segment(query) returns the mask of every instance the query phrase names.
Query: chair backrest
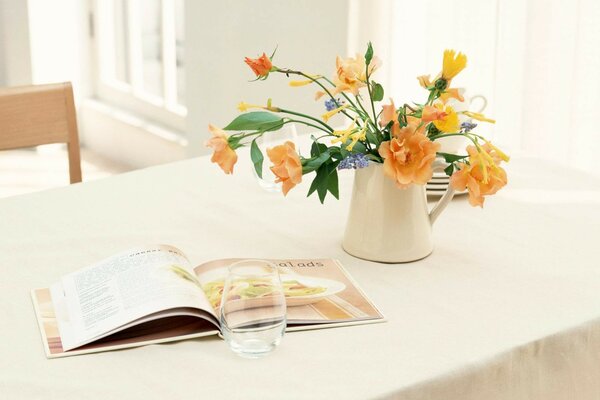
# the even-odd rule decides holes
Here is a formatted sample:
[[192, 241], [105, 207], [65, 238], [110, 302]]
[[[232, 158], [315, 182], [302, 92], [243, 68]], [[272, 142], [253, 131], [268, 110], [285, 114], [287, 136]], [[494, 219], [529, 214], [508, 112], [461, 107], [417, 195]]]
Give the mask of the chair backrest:
[[77, 126], [72, 87], [70, 83], [58, 83], [60, 84], [37, 85], [7, 88], [0, 88], [0, 150], [13, 149], [55, 143], [67, 143], [69, 164], [69, 174], [71, 183], [81, 182], [82, 178], [81, 174], [80, 151]]

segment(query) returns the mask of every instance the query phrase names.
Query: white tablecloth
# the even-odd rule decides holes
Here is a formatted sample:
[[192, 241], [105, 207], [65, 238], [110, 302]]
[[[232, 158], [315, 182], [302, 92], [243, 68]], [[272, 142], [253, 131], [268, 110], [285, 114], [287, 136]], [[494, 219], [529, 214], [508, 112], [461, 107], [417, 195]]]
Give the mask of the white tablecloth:
[[[426, 259], [411, 264], [387, 265], [358, 260], [344, 253], [340, 246], [351, 191], [351, 173], [341, 174], [341, 202], [329, 198], [323, 207], [316, 197], [305, 199], [309, 181], [286, 197], [261, 191], [251, 175], [249, 164], [241, 160], [234, 176], [225, 176], [205, 157], [143, 170], [90, 183], [0, 200], [0, 399], [54, 398], [59, 399], [200, 399], [354, 399], [377, 398], [418, 399], [600, 399], [600, 180], [535, 160], [518, 159], [510, 163], [510, 187], [488, 200], [483, 211], [469, 207], [464, 197], [455, 200], [435, 224], [435, 252]], [[258, 361], [236, 358], [218, 337], [54, 360], [45, 358], [29, 295], [30, 288], [47, 286], [64, 274], [127, 248], [163, 242], [181, 248], [194, 262], [227, 257], [338, 257], [388, 319], [387, 323], [288, 334], [274, 354]]]

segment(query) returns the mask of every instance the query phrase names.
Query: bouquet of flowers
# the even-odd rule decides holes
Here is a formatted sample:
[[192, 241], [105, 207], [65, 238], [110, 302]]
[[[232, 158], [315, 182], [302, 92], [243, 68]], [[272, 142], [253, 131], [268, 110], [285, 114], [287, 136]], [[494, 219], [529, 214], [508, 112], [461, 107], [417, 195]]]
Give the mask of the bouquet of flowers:
[[[483, 206], [484, 197], [495, 193], [507, 183], [507, 174], [500, 164], [509, 160], [507, 155], [475, 131], [477, 125], [474, 121], [492, 123], [496, 122], [480, 113], [468, 111], [455, 111], [453, 104], [465, 101], [458, 89], [452, 87], [453, 80], [466, 66], [466, 55], [445, 49], [441, 72], [432, 80], [428, 74], [417, 78], [427, 95], [423, 103], [405, 103], [398, 108], [391, 99], [389, 104], [378, 106], [384, 98], [384, 88], [372, 78], [380, 64], [369, 42], [365, 54], [350, 58], [337, 57], [335, 74], [332, 79], [322, 75], [309, 74], [298, 70], [278, 67], [273, 64], [274, 53], [269, 57], [264, 53], [257, 59], [246, 58], [245, 61], [255, 74], [257, 81], [267, 80], [273, 73], [300, 79], [288, 81], [291, 87], [314, 85], [319, 88], [315, 96], [316, 100], [324, 98], [325, 112], [319, 118], [273, 104], [270, 98], [265, 105], [254, 105], [241, 102], [238, 107], [241, 114], [222, 129], [209, 125], [212, 136], [206, 143], [214, 152], [211, 161], [217, 163], [226, 174], [231, 174], [237, 159], [236, 149], [249, 145], [251, 159], [260, 178], [265, 157], [255, 141], [266, 132], [277, 131], [287, 124], [296, 123], [307, 125], [315, 130], [310, 155], [300, 155], [291, 141], [266, 149], [267, 156], [272, 164], [270, 169], [281, 184], [284, 196], [302, 180], [304, 175], [313, 173], [314, 177], [307, 196], [315, 192], [322, 203], [328, 193], [339, 198], [337, 170], [348, 168], [365, 168], [371, 163], [383, 163], [383, 173], [401, 189], [413, 184], [424, 185], [433, 177], [432, 164], [437, 157], [448, 163], [445, 172], [450, 178], [450, 184], [457, 190], [468, 190], [470, 205]], [[470, 143], [463, 154], [441, 153], [439, 139], [451, 136], [464, 136]], [[344, 129], [336, 129], [327, 122], [336, 114], [343, 114], [349, 121]], [[251, 109], [262, 110], [246, 112]]]

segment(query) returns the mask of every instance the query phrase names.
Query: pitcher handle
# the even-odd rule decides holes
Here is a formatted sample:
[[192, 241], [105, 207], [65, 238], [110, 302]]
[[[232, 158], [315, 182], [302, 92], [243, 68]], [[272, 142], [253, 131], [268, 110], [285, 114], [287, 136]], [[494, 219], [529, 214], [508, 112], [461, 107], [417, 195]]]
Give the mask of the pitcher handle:
[[[431, 226], [450, 202], [455, 194], [455, 191], [449, 183], [445, 192], [432, 209], [429, 213], [429, 218]], [[443, 161], [439, 160], [435, 160], [432, 167], [433, 171], [444, 170], [447, 166]]]
[[469, 101], [469, 107], [471, 107], [475, 99], [480, 99], [482, 100], [482, 104], [480, 108], [474, 112], [482, 113], [484, 111], [488, 104], [488, 101], [486, 97], [478, 94], [471, 97]]

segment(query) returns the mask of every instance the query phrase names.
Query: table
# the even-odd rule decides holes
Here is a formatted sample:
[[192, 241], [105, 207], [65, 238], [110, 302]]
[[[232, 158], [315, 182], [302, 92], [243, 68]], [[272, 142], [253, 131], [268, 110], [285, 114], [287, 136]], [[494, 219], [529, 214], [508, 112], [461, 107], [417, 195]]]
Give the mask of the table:
[[[323, 207], [316, 197], [305, 198], [308, 180], [285, 197], [261, 191], [252, 176], [248, 161], [242, 158], [233, 176], [225, 176], [204, 157], [151, 168], [88, 183], [0, 200], [0, 399], [56, 398], [61, 399], [182, 399], [193, 398], [254, 399], [355, 399], [378, 398], [415, 399], [600, 399], [600, 180], [540, 160], [521, 158], [510, 162], [510, 186], [486, 202], [484, 210], [471, 208], [464, 197], [455, 199], [435, 225], [435, 253], [423, 260], [411, 264], [387, 265], [358, 260], [346, 254], [340, 246], [351, 190], [352, 172], [341, 173], [341, 201], [328, 199]], [[275, 353], [261, 360], [246, 360], [235, 357], [218, 337], [54, 360], [45, 358], [29, 295], [30, 288], [47, 286], [66, 273], [133, 246], [157, 243], [173, 244], [183, 250], [193, 262], [226, 257], [338, 257], [390, 321], [386, 323], [315, 331], [289, 333]]]

